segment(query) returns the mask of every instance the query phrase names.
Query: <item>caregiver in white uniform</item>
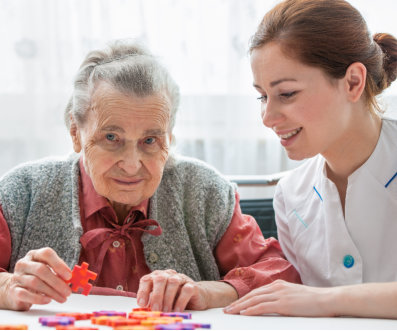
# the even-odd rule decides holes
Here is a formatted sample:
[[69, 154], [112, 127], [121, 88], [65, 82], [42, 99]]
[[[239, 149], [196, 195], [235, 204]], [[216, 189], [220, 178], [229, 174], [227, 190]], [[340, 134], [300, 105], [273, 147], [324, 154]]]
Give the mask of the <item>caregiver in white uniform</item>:
[[397, 40], [389, 34], [370, 35], [365, 22], [360, 13], [344, 0], [287, 0], [279, 4], [266, 14], [251, 42], [251, 62], [255, 87], [261, 95], [263, 123], [274, 130], [290, 158], [296, 160], [309, 159], [282, 179], [277, 186], [274, 203], [279, 240], [286, 256], [300, 273], [303, 285], [277, 281], [257, 289], [225, 308], [225, 312], [252, 315], [271, 313], [298, 316], [336, 316], [345, 315], [369, 317], [397, 318], [397, 120], [383, 118], [381, 108], [375, 98], [397, 78]]

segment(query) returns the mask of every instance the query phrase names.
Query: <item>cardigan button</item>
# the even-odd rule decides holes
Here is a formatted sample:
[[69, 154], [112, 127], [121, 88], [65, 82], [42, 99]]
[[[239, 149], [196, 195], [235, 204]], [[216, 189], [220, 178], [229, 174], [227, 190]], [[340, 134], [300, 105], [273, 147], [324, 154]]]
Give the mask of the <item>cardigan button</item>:
[[158, 256], [156, 253], [152, 252], [149, 254], [148, 261], [150, 263], [155, 263], [157, 262], [159, 257]]
[[351, 268], [354, 264], [355, 261], [354, 260], [353, 256], [349, 255], [345, 255], [343, 259], [343, 263], [346, 268]]

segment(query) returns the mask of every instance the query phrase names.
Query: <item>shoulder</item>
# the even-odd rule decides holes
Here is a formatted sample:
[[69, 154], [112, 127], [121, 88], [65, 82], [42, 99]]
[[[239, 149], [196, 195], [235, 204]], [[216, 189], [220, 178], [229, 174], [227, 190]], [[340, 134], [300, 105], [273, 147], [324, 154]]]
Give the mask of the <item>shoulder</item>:
[[386, 140], [392, 144], [393, 144], [397, 147], [397, 119], [386, 118], [382, 118], [382, 135], [384, 135]]
[[314, 157], [307, 160], [300, 166], [292, 170], [284, 177], [280, 180], [277, 186], [277, 192], [281, 194], [281, 190], [285, 194], [295, 196], [306, 196], [305, 191], [312, 191], [312, 187], [317, 181], [319, 176], [323, 170], [324, 166], [324, 160], [322, 156], [318, 155]]
[[0, 178], [0, 182], [4, 180], [11, 177], [12, 178], [30, 175], [28, 176], [33, 177], [36, 175], [44, 175], [48, 173], [55, 172], [59, 172], [70, 167], [74, 163], [78, 160], [79, 156], [76, 154], [70, 154], [72, 155], [55, 157], [54, 156], [48, 157], [33, 161], [26, 162], [19, 165], [15, 167], [10, 170]]
[[27, 162], [19, 165], [10, 170], [0, 178], [0, 191], [6, 191], [9, 189], [18, 187], [34, 185], [34, 183], [42, 183], [46, 178], [56, 180], [61, 180], [60, 176], [63, 172], [66, 176], [70, 175], [70, 170], [78, 160], [78, 155], [74, 154], [63, 157], [49, 157], [38, 160]]
[[393, 130], [397, 132], [397, 119], [392, 118], [388, 117], [382, 117], [382, 121], [383, 125], [385, 125], [388, 129]]
[[164, 176], [176, 176], [181, 179], [184, 183], [195, 186], [206, 187], [217, 186], [234, 188], [234, 184], [233, 184], [215, 168], [200, 160], [194, 158], [171, 154], [168, 160], [164, 172]]

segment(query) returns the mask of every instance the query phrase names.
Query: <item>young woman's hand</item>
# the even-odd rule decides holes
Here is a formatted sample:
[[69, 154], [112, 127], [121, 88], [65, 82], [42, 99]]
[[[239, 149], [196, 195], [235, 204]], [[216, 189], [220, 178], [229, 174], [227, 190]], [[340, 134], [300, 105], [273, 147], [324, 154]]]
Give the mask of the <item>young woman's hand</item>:
[[318, 316], [333, 316], [332, 306], [331, 302], [326, 301], [331, 299], [332, 288], [320, 288], [291, 283], [281, 280], [276, 280], [270, 284], [257, 288], [224, 309], [225, 313], [233, 314], [250, 315], [277, 314], [291, 316], [309, 316], [313, 317]]
[[47, 247], [41, 249], [29, 251], [26, 256], [18, 261], [15, 266], [14, 273], [8, 273], [6, 272], [0, 273], [0, 308], [4, 309], [19, 310], [28, 310], [34, 304], [47, 304], [52, 300], [63, 303], [71, 293], [71, 289], [64, 281], [70, 279], [71, 275], [71, 271], [65, 263], [56, 253], [53, 249]]

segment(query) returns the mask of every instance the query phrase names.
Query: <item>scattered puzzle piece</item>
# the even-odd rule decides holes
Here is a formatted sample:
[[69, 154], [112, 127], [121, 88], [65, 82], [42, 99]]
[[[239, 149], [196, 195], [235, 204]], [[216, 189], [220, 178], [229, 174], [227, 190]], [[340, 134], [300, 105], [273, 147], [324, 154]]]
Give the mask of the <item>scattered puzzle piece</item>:
[[28, 330], [28, 326], [24, 324], [0, 324], [0, 330]]
[[97, 317], [98, 316], [117, 316], [126, 317], [126, 313], [125, 312], [121, 312], [106, 310], [103, 310], [99, 311], [95, 311], [93, 312], [93, 316]]
[[90, 320], [93, 315], [92, 313], [83, 313], [75, 312], [71, 312], [69, 313], [60, 313], [56, 314], [56, 316], [60, 316], [73, 317], [76, 319], [74, 320]]
[[132, 311], [133, 312], [150, 311], [151, 311], [151, 308], [147, 307], [140, 307], [136, 308], [133, 308]]
[[153, 327], [159, 324], [174, 324], [182, 321], [183, 319], [180, 317], [159, 317], [155, 318], [148, 318], [144, 320], [140, 321], [142, 325], [153, 326]]
[[39, 318], [39, 322], [44, 326], [48, 326], [67, 325], [73, 325], [75, 320], [73, 317], [61, 316], [51, 316], [49, 317], [41, 317]]
[[141, 320], [119, 317], [119, 318], [111, 320], [108, 321], [106, 325], [108, 326], [117, 327], [124, 326], [128, 326], [141, 325]]
[[162, 313], [163, 312], [157, 311], [133, 311], [128, 314], [129, 319], [130, 318], [145, 319], [149, 317], [160, 317]]
[[88, 270], [88, 263], [84, 262], [80, 265], [82, 266], [75, 265], [72, 271], [72, 275], [71, 279], [67, 280], [66, 283], [71, 284], [72, 291], [77, 292], [80, 287], [83, 291], [82, 292], [83, 295], [88, 295], [92, 287], [93, 286], [87, 282], [90, 280], [95, 280], [97, 276], [98, 275], [94, 272]]
[[[74, 323], [75, 320], [91, 319], [92, 324], [106, 325], [115, 329], [136, 330], [182, 330], [207, 329], [211, 328], [210, 324], [194, 323], [183, 323], [183, 319], [192, 319], [192, 313], [176, 312], [167, 313], [159, 311], [153, 311], [149, 308], [135, 308], [128, 314], [128, 318], [126, 318], [127, 313], [110, 310], [95, 311], [91, 313], [70, 312], [66, 313], [59, 313], [55, 316], [47, 317], [40, 317], [39, 321], [42, 325], [49, 326], [55, 326], [57, 330], [96, 330], [99, 328], [84, 326], [75, 326]], [[15, 325], [12, 325], [15, 331]]]
[[184, 319], [190, 319], [192, 318], [192, 314], [191, 313], [179, 312], [170, 312], [166, 313], [162, 312], [160, 316], [177, 317], [182, 317]]
[[56, 328], [56, 330], [99, 330], [99, 329], [95, 327], [85, 326], [78, 326], [80, 327], [74, 326], [69, 326], [57, 325]]
[[138, 325], [134, 326], [123, 326], [115, 327], [114, 330], [153, 330], [153, 328], [151, 327], [141, 325]]
[[210, 326], [210, 324], [194, 323], [193, 323], [176, 323], [172, 324], [161, 324], [155, 325], [155, 329], [158, 330], [194, 330], [198, 328], [208, 329], [212, 328]]

